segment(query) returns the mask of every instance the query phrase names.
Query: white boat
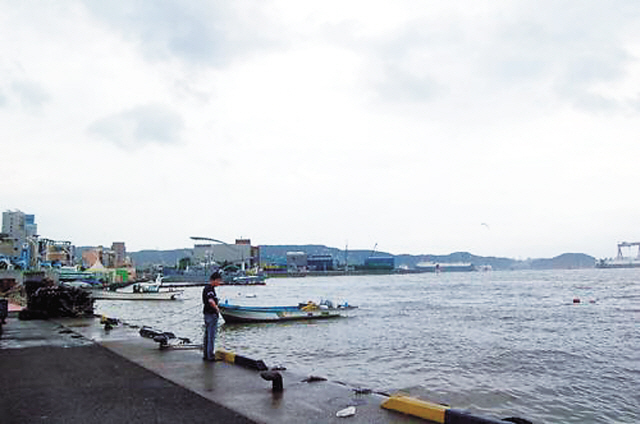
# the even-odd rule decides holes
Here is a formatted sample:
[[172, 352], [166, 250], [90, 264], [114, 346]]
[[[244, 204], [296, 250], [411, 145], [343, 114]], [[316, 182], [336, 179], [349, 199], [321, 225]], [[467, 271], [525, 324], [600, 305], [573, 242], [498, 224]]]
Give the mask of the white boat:
[[93, 299], [110, 300], [152, 300], [156, 301], [163, 300], [178, 300], [183, 292], [182, 290], [162, 291], [153, 293], [131, 292], [123, 292], [103, 290], [91, 290], [90, 292]]
[[611, 259], [600, 259], [596, 260], [595, 267], [598, 268], [640, 268], [640, 259], [636, 258], [615, 258]]
[[478, 270], [473, 264], [469, 263], [447, 263], [425, 262], [421, 262], [416, 264], [416, 270], [423, 272], [469, 272]]
[[302, 303], [297, 306], [242, 306], [229, 304], [227, 300], [226, 302], [219, 305], [220, 311], [226, 323], [274, 322], [296, 320], [322, 319], [340, 317], [346, 312], [358, 308], [345, 303], [334, 307], [331, 302], [325, 301], [318, 304], [312, 302]]
[[132, 289], [134, 293], [159, 293], [162, 286], [163, 279], [162, 275], [158, 274], [154, 282], [144, 282], [136, 283], [132, 285]]
[[89, 283], [81, 281], [65, 281], [60, 283], [61, 286], [73, 288], [88, 289], [92, 289], [93, 285]]

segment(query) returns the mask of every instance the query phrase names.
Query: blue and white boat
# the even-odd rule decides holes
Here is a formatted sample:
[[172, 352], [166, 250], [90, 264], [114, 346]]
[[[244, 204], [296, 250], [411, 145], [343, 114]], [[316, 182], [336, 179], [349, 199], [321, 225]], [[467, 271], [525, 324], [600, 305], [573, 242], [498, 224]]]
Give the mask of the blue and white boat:
[[226, 301], [218, 305], [225, 322], [231, 323], [271, 322], [295, 320], [323, 319], [343, 316], [346, 312], [357, 308], [346, 303], [335, 306], [329, 301], [324, 301], [318, 304], [313, 302], [301, 303], [296, 306], [248, 306], [232, 305]]
[[92, 290], [91, 294], [94, 299], [111, 300], [178, 300], [184, 291], [180, 290], [174, 290], [172, 287], [166, 290], [162, 288], [162, 276], [158, 275], [155, 282], [147, 282], [137, 283], [132, 285], [132, 291], [120, 291], [98, 290]]

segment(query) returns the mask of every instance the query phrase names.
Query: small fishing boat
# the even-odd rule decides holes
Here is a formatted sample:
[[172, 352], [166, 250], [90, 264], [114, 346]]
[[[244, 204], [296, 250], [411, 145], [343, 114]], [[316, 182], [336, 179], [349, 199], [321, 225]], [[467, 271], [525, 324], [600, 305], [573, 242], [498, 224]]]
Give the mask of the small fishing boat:
[[248, 306], [232, 305], [226, 301], [218, 306], [226, 323], [276, 322], [279, 321], [321, 319], [332, 318], [343, 316], [345, 312], [358, 308], [347, 303], [335, 306], [329, 301], [324, 301], [318, 304], [313, 302], [301, 303], [296, 306]]
[[161, 289], [163, 280], [163, 276], [159, 274], [154, 282], [142, 282], [136, 283], [132, 285], [132, 289], [134, 293], [157, 293], [161, 292]]
[[126, 291], [96, 290], [91, 290], [91, 295], [94, 299], [111, 300], [177, 300], [183, 292], [182, 290], [175, 290], [171, 288], [167, 289], [162, 287], [162, 276], [158, 275], [155, 282], [143, 282], [132, 284], [132, 292]]
[[261, 273], [249, 273], [243, 270], [239, 270], [235, 272], [223, 272], [223, 284], [228, 285], [265, 285], [266, 276]]
[[256, 275], [241, 275], [232, 277], [228, 280], [224, 279], [224, 284], [231, 285], [265, 285], [265, 277]]
[[155, 301], [164, 300], [178, 300], [182, 294], [182, 290], [153, 292], [148, 293], [140, 292], [123, 292], [103, 290], [92, 290], [90, 291], [92, 299], [109, 300], [151, 300]]

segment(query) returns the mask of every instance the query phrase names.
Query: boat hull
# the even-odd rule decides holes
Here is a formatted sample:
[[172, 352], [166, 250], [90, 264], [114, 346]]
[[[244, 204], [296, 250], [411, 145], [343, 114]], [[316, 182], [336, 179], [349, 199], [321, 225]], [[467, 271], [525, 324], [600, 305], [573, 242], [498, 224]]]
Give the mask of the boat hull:
[[638, 262], [612, 262], [598, 263], [596, 264], [596, 268], [640, 268], [640, 261]]
[[356, 308], [350, 306], [331, 308], [304, 309], [296, 306], [274, 307], [254, 307], [223, 304], [218, 306], [225, 322], [230, 323], [272, 322], [299, 320], [324, 319], [341, 317], [346, 312]]
[[119, 292], [100, 290], [95, 290], [90, 292], [93, 299], [106, 300], [137, 300], [160, 301], [177, 300], [182, 293], [182, 291], [173, 291], [148, 293]]
[[416, 265], [416, 269], [420, 272], [470, 272], [477, 271], [477, 268], [473, 264], [467, 263], [420, 263]]

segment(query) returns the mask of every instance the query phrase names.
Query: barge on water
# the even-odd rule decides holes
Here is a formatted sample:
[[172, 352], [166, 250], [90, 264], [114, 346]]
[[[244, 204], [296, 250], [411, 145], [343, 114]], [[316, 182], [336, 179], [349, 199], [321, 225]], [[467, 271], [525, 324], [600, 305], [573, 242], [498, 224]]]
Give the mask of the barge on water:
[[477, 271], [477, 268], [473, 264], [469, 263], [445, 263], [425, 262], [421, 262], [416, 265], [416, 269], [420, 272], [466, 272]]

